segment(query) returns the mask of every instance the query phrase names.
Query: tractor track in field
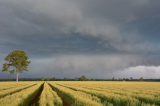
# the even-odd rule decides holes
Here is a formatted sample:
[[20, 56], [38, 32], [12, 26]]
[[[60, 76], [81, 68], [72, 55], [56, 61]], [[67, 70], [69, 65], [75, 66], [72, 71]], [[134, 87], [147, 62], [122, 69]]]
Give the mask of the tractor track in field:
[[0, 90], [1, 91], [8, 90], [14, 88], [16, 88], [16, 86], [13, 87], [1, 89]]
[[6, 96], [14, 94], [26, 89], [31, 87], [37, 84], [33, 84], [33, 85], [28, 86], [22, 89], [17, 90], [10, 93], [5, 94], [7, 95], [0, 96], [0, 99], [6, 97]]
[[42, 92], [44, 87], [44, 82], [39, 89], [39, 90], [35, 96], [34, 97], [29, 104], [29, 106], [39, 106], [39, 102], [40, 96]]
[[[2, 91], [12, 89], [18, 87], [16, 85], [8, 88], [6, 88], [0, 89], [0, 91]], [[25, 85], [20, 85], [23, 86]], [[20, 86], [19, 85], [19, 87], [20, 87]]]
[[56, 89], [49, 83], [48, 84], [52, 89], [52, 90], [56, 92], [57, 94], [61, 99], [63, 103], [63, 106], [71, 106], [64, 98], [60, 93], [61, 92], [56, 91], [58, 90]]

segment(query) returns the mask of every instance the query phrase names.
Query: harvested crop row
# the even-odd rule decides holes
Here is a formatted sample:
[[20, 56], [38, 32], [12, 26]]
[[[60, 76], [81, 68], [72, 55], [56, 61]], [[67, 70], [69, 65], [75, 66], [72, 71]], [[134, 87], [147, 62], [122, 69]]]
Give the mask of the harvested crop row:
[[42, 84], [43, 83], [39, 84], [38, 84], [26, 89], [16, 93], [12, 95], [7, 96], [1, 99], [0, 100], [0, 106], [29, 106], [30, 103], [39, 90]]
[[36, 84], [30, 83], [32, 84], [28, 84], [24, 86], [21, 86], [9, 89], [0, 91], [0, 98], [1, 98], [8, 95], [15, 93], [28, 88]]
[[53, 91], [51, 87], [46, 83], [44, 84], [44, 88], [40, 96], [39, 105], [40, 106], [63, 106], [62, 100], [60, 98], [57, 94], [57, 93]]
[[72, 106], [103, 106], [103, 104], [101, 104], [100, 99], [94, 96], [81, 92], [72, 90], [68, 88], [57, 85], [54, 83], [51, 84], [51, 85], [55, 91], [57, 91], [62, 98], [66, 101]]

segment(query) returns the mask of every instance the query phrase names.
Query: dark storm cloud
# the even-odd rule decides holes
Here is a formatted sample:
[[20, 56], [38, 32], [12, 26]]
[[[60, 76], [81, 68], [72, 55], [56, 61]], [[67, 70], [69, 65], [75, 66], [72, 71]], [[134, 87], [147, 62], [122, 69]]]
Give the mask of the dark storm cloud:
[[[33, 61], [30, 70], [34, 70], [28, 75], [31, 77], [37, 75], [43, 75], [44, 70], [46, 70], [46, 77], [51, 73], [61, 77], [67, 76], [70, 77], [85, 74], [92, 77], [104, 77], [107, 73], [106, 77], [113, 76], [116, 70], [122, 70], [129, 67], [133, 67], [139, 65], [159, 65], [160, 61], [160, 57], [158, 53], [160, 52], [160, 43], [156, 36], [160, 34], [159, 30], [160, 17], [159, 8], [160, 1], [156, 0], [155, 1], [147, 0], [131, 0], [133, 1], [123, 0], [118, 1], [116, 0], [99, 0], [101, 1], [93, 0], [40, 0], [36, 1], [32, 0], [0, 0], [0, 52], [1, 50], [0, 58], [2, 61], [4, 56], [12, 50], [17, 49], [21, 49], [26, 50]], [[23, 75], [27, 77], [27, 73]]]

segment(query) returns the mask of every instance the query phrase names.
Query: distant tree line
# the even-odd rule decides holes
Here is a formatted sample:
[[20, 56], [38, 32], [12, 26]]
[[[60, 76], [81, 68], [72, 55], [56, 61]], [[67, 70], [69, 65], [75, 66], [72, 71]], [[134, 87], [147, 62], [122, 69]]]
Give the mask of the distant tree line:
[[[132, 77], [128, 78], [116, 78], [112, 77], [111, 79], [93, 79], [89, 78], [84, 75], [83, 75], [78, 78], [58, 78], [54, 77], [46, 78], [21, 78], [20, 81], [159, 81], [160, 83], [160, 79], [145, 79], [142, 77], [136, 79]], [[0, 79], [0, 81], [13, 81], [16, 79]]]

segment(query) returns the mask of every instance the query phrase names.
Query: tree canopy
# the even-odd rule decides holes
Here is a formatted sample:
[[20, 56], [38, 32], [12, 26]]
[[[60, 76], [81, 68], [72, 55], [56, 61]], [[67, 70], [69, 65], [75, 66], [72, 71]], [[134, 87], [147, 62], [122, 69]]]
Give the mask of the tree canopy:
[[15, 73], [16, 71], [17, 75], [17, 79], [18, 81], [18, 76], [20, 72], [25, 71], [27, 71], [28, 66], [30, 63], [29, 59], [25, 51], [21, 50], [15, 50], [13, 51], [6, 56], [4, 60], [7, 62], [3, 64], [3, 68], [2, 71], [5, 72]]

